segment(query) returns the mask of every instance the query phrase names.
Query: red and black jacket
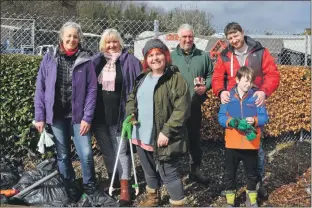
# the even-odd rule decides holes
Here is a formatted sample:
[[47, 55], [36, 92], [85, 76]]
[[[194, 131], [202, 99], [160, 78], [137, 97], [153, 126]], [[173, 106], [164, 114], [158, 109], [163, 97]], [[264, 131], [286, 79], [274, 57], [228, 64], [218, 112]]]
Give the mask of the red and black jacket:
[[[252, 68], [256, 71], [256, 78], [254, 83], [259, 89], [259, 91], [265, 92], [266, 96], [269, 96], [278, 88], [280, 80], [280, 75], [277, 69], [274, 59], [269, 52], [268, 49], [264, 48], [260, 43], [245, 35], [244, 39], [248, 46], [248, 55], [244, 64]], [[234, 49], [230, 44], [227, 48], [222, 51], [218, 57], [217, 62], [214, 67], [214, 72], [212, 78], [212, 86], [213, 92], [216, 96], [220, 96], [221, 92], [225, 90], [230, 91], [234, 87], [236, 83], [236, 78], [235, 80], [236, 73], [240, 67], [240, 65], [234, 53]]]

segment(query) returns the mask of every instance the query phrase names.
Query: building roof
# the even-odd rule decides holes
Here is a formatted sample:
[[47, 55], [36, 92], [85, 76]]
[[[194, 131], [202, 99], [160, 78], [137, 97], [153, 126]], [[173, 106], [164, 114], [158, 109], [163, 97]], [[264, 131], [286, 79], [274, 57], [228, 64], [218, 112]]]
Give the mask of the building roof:
[[306, 39], [292, 40], [284, 40], [284, 48], [288, 49], [302, 53], [306, 53], [307, 50], [307, 54], [311, 55], [311, 36], [306, 36], [308, 37], [307, 41]]
[[[269, 50], [272, 55], [276, 55], [282, 52], [283, 47], [284, 48], [288, 49], [302, 53], [305, 53], [307, 49], [308, 54], [311, 54], [311, 36], [299, 35], [254, 35], [250, 34], [250, 37], [260, 42], [263, 46]], [[207, 40], [208, 42], [204, 49], [205, 51], [210, 52], [215, 44], [216, 44], [218, 40], [225, 40], [225, 37], [220, 34], [215, 34], [211, 36], [198, 36], [198, 40], [203, 40], [203, 45], [204, 43], [205, 45]], [[138, 35], [136, 40], [149, 39], [153, 37], [154, 37], [155, 33], [152, 31], [146, 31]], [[164, 33], [159, 33], [160, 36], [166, 34]], [[306, 42], [306, 37], [308, 37], [308, 39]], [[197, 46], [199, 43], [198, 44], [195, 43]]]
[[209, 52], [210, 51], [211, 51], [213, 47], [217, 42], [218, 40], [222, 40], [223, 38], [214, 37], [210, 37], [208, 40], [208, 43], [205, 49], [205, 51]]
[[262, 46], [266, 48], [271, 52], [269, 53], [276, 54], [277, 54], [281, 52], [284, 46], [283, 45], [283, 39], [278, 38], [278, 39], [259, 38], [255, 38], [253, 39], [261, 43]]
[[[259, 41], [262, 45], [262, 46], [266, 48], [273, 54], [277, 54], [281, 52], [283, 48], [290, 49], [301, 53], [305, 53], [306, 49], [306, 45], [308, 54], [311, 54], [311, 47], [309, 47], [311, 44], [310, 39], [311, 41], [311, 36], [308, 36], [307, 45], [306, 43], [305, 36], [280, 36], [282, 35], [277, 36], [269, 35], [255, 35], [251, 36], [254, 40]], [[211, 51], [213, 46], [215, 45], [218, 40], [224, 40], [224, 38], [212, 37], [210, 37], [207, 45], [205, 49], [207, 51]]]

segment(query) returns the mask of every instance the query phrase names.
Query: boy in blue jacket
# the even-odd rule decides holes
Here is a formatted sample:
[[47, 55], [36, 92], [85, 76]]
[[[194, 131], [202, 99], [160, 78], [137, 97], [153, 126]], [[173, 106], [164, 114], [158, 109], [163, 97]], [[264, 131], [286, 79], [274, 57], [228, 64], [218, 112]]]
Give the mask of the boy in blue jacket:
[[243, 66], [237, 71], [236, 78], [236, 86], [231, 89], [230, 94], [230, 102], [226, 104], [221, 104], [218, 116], [218, 121], [225, 129], [225, 138], [226, 156], [225, 161], [226, 167], [225, 174], [226, 196], [227, 204], [234, 207], [235, 195], [235, 182], [236, 172], [240, 161], [242, 161], [247, 178], [246, 205], [247, 206], [257, 207], [257, 195], [256, 186], [259, 179], [257, 172], [258, 152], [260, 146], [261, 130], [264, 125], [268, 122], [268, 115], [265, 106], [257, 107], [255, 101], [257, 97], [252, 97], [256, 89], [252, 88], [255, 77], [255, 70], [247, 66]]

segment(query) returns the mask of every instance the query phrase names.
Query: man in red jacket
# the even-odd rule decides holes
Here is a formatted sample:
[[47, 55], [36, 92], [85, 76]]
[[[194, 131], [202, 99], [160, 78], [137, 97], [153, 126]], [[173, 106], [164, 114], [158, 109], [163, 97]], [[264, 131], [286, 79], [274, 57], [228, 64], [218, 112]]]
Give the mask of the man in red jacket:
[[[264, 104], [266, 98], [268, 97], [278, 88], [280, 80], [280, 75], [277, 69], [277, 67], [273, 58], [267, 49], [262, 46], [259, 42], [254, 40], [248, 36], [245, 36], [241, 26], [237, 22], [232, 22], [227, 25], [224, 30], [224, 33], [229, 43], [228, 47], [221, 52], [214, 67], [214, 72], [212, 78], [212, 85], [213, 93], [221, 99], [221, 103], [229, 103], [229, 92], [236, 84], [235, 76], [238, 69], [242, 66], [248, 66], [255, 70], [256, 74], [256, 78], [253, 85], [258, 88], [254, 95], [257, 96], [256, 103], [257, 106]], [[259, 162], [258, 166], [259, 174], [263, 179], [265, 175], [264, 172], [264, 158], [265, 156], [262, 145], [259, 150]], [[266, 196], [267, 193], [261, 181], [259, 189], [259, 195]]]

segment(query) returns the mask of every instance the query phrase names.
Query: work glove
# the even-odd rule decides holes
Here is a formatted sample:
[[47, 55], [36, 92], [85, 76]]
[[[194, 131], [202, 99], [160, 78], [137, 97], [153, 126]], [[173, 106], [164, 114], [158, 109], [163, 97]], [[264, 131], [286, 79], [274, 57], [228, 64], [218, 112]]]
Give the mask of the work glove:
[[132, 125], [136, 125], [140, 122], [136, 121], [134, 114], [132, 114], [128, 116], [127, 117], [123, 122], [122, 127], [121, 138], [125, 138], [127, 135], [127, 139], [131, 139], [132, 137]]
[[249, 123], [250, 128], [249, 126], [245, 131], [247, 140], [250, 141], [254, 140], [257, 136], [257, 133], [253, 126], [252, 127]]
[[241, 119], [239, 122], [238, 127], [237, 125], [237, 129], [244, 132], [248, 127], [249, 126], [250, 126], [245, 119]]
[[236, 129], [237, 129], [237, 128], [239, 124], [240, 120], [236, 118], [233, 118], [229, 121], [228, 126]]

